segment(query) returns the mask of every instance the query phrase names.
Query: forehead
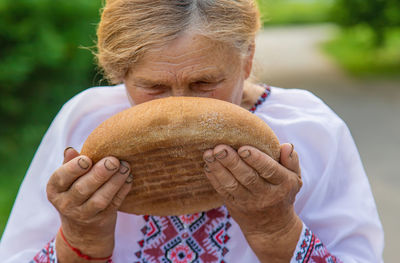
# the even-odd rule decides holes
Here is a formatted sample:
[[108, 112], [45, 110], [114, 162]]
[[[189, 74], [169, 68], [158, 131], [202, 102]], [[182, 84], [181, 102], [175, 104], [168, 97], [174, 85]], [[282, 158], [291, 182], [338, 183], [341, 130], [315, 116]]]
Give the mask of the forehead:
[[151, 76], [155, 78], [182, 78], [205, 74], [228, 74], [240, 69], [240, 53], [229, 45], [221, 43], [200, 35], [186, 34], [179, 38], [163, 46], [150, 49], [131, 70], [130, 75], [134, 78], [147, 77]]

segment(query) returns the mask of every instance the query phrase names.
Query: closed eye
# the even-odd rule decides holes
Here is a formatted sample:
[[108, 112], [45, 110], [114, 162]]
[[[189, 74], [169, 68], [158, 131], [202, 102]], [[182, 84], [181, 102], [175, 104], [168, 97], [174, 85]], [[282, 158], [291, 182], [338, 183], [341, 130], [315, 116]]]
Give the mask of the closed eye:
[[190, 84], [190, 88], [193, 90], [207, 92], [215, 90], [217, 88], [218, 84], [219, 84], [224, 80], [220, 80], [218, 81], [197, 81]]
[[149, 86], [144, 88], [148, 94], [153, 95], [157, 95], [161, 94], [167, 90], [168, 88], [167, 86], [160, 84], [155, 84], [157, 85]]

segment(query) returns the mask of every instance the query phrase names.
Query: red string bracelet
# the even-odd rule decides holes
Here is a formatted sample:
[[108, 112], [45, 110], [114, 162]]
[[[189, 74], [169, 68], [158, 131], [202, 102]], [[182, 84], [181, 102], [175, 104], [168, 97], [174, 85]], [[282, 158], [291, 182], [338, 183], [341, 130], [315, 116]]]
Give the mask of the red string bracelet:
[[73, 247], [66, 239], [64, 235], [61, 226], [59, 230], [62, 238], [69, 248], [73, 251], [74, 251], [77, 256], [86, 260], [107, 260], [107, 262], [111, 262], [110, 260], [112, 256], [113, 255], [107, 256], [109, 257], [99, 258], [91, 257], [91, 256], [84, 254], [77, 248]]

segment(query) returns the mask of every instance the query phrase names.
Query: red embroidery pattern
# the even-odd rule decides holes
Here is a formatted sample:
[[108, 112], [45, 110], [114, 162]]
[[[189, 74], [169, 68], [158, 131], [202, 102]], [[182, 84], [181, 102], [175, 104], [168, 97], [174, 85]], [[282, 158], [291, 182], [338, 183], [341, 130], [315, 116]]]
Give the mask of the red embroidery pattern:
[[[143, 216], [146, 223], [141, 230], [144, 236], [138, 243], [141, 249], [134, 254], [140, 260], [135, 263], [169, 263], [216, 262], [225, 263], [223, 258], [228, 252], [226, 245], [230, 238], [227, 232], [231, 225], [229, 221], [230, 216], [224, 206], [207, 212], [181, 216], [163, 217]], [[264, 92], [250, 110], [253, 114], [258, 107], [269, 97], [271, 90], [270, 86], [263, 84], [261, 85], [265, 88]]]
[[302, 236], [302, 240], [299, 247], [297, 248], [297, 252], [295, 252], [296, 258], [295, 258], [297, 263], [343, 263], [334, 256], [330, 254], [326, 248], [320, 240], [307, 228], [306, 228]]
[[139, 262], [144, 263], [164, 263], [168, 262], [175, 263], [210, 262], [223, 262], [222, 259], [228, 252], [226, 245], [229, 239], [227, 232], [231, 225], [230, 221], [230, 217], [225, 207], [221, 207], [206, 212], [180, 216], [159, 217], [153, 216], [144, 216], [145, 225], [141, 230], [145, 238], [138, 241], [140, 248], [135, 254]]
[[[32, 263], [57, 263], [57, 261], [55, 249], [55, 239], [54, 239], [48, 243], [42, 250], [38, 252], [36, 256], [29, 262]], [[106, 262], [108, 263], [113, 263], [111, 259]]]
[[263, 93], [254, 105], [250, 110], [250, 112], [254, 113], [259, 105], [260, 105], [270, 96], [271, 90], [270, 86], [269, 86], [265, 84], [261, 84], [265, 89], [264, 93]]
[[55, 239], [54, 239], [48, 243], [42, 250], [37, 253], [37, 254], [30, 263], [55, 263], [57, 262], [55, 252]]

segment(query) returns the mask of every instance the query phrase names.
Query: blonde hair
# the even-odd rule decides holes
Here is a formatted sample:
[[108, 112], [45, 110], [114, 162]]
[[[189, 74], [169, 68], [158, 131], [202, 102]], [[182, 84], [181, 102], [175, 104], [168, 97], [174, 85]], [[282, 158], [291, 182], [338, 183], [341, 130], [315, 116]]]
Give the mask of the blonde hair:
[[98, 39], [96, 56], [98, 64], [103, 71], [106, 78], [113, 84], [121, 83], [128, 71], [147, 51], [155, 46], [161, 46], [176, 39], [185, 32], [194, 31], [209, 38], [236, 47], [241, 54], [246, 54], [253, 42], [260, 25], [258, 8], [254, 0], [108, 0], [102, 12], [101, 20], [98, 27], [97, 34]]

